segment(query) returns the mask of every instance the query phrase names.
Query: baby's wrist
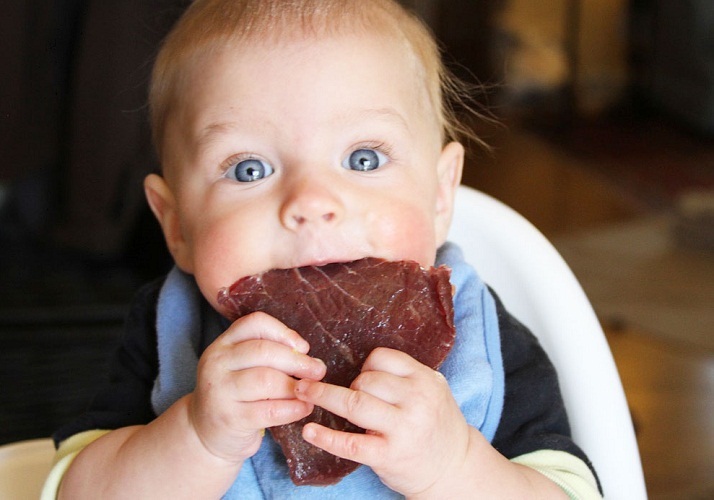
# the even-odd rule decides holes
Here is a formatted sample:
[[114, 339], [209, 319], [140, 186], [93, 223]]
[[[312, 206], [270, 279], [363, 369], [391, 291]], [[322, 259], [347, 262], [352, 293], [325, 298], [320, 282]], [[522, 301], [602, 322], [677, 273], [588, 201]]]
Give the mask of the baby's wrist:
[[484, 453], [484, 446], [493, 449], [477, 429], [468, 425], [468, 438], [466, 447], [460, 452], [453, 455], [454, 459], [443, 471], [433, 484], [423, 491], [412, 495], [407, 495], [408, 500], [421, 500], [451, 498], [468, 498], [473, 496], [474, 491], [478, 491], [477, 485], [479, 473], [482, 469], [479, 462]]
[[221, 452], [212, 447], [208, 441], [202, 434], [199, 429], [195, 415], [195, 410], [192, 404], [193, 394], [188, 394], [177, 401], [166, 413], [172, 410], [176, 410], [180, 417], [176, 418], [180, 428], [179, 432], [189, 449], [189, 456], [198, 463], [204, 463], [210, 467], [225, 467], [229, 469], [239, 469], [247, 457], [241, 457], [237, 458]]
[[185, 405], [185, 412], [190, 430], [196, 446], [200, 446], [201, 451], [217, 462], [228, 467], [235, 467], [240, 468], [245, 461], [255, 455], [260, 447], [266, 429], [243, 429], [235, 422], [229, 423], [221, 422], [220, 419], [210, 418], [208, 422], [200, 422], [201, 410], [196, 409], [195, 396], [192, 392], [177, 402]]

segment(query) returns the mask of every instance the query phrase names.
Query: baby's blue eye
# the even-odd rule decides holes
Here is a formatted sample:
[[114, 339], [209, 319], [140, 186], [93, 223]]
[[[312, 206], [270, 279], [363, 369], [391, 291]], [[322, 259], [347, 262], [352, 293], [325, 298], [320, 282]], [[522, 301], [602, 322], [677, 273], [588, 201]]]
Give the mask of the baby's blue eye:
[[273, 168], [266, 162], [256, 159], [248, 159], [239, 162], [232, 166], [226, 171], [225, 176], [226, 177], [239, 182], [253, 182], [269, 176], [273, 173]]
[[343, 167], [347, 169], [364, 172], [374, 170], [382, 166], [388, 162], [388, 158], [382, 153], [374, 149], [363, 148], [352, 152], [343, 162]]

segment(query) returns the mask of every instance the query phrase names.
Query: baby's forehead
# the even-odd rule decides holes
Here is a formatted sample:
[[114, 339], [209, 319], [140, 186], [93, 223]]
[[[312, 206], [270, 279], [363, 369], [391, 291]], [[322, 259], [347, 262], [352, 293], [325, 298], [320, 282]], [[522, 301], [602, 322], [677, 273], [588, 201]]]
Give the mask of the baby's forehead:
[[[360, 10], [345, 9], [336, 10], [316, 9], [313, 13], [294, 12], [287, 8], [279, 10], [280, 15], [259, 17], [244, 19], [244, 28], [238, 29], [223, 41], [223, 45], [238, 50], [255, 45], [285, 47], [297, 43], [307, 43], [323, 41], [333, 38], [350, 37], [358, 44], [362, 41], [378, 39], [384, 46], [399, 47], [405, 57], [412, 59], [416, 62], [415, 68], [429, 64], [423, 59], [428, 59], [427, 50], [421, 46], [429, 43], [430, 39], [419, 37], [405, 31], [403, 24], [395, 14], [379, 7], [379, 2], [366, 1]], [[348, 2], [347, 5], [354, 6], [359, 2]], [[418, 76], [426, 78], [426, 72], [422, 72]], [[326, 2], [330, 5], [339, 3]]]
[[[265, 77], [260, 72], [271, 66], [290, 67], [292, 71], [302, 73], [318, 67], [314, 77], [316, 82], [322, 78], [328, 78], [335, 66], [334, 61], [343, 61], [342, 67], [353, 65], [354, 77], [384, 80], [383, 75], [363, 74], [364, 67], [355, 66], [363, 54], [372, 54], [373, 60], [392, 60], [390, 68], [400, 68], [394, 71], [386, 84], [393, 87], [406, 87], [416, 92], [413, 97], [413, 104], [438, 114], [438, 103], [432, 102], [429, 82], [423, 65], [411, 46], [401, 37], [381, 30], [367, 31], [350, 30], [340, 31], [335, 30], [318, 32], [295, 31], [291, 33], [266, 37], [243, 37], [226, 41], [184, 67], [182, 97], [175, 101], [175, 107], [194, 108], [201, 105], [189, 97], [202, 90], [211, 79], [222, 78], [225, 73], [235, 75], [233, 93], [240, 94], [239, 79], [244, 78], [254, 81]], [[303, 66], [294, 63], [313, 51], [313, 47], [330, 47], [329, 54]], [[291, 84], [287, 81], [279, 89], [262, 87], [260, 93], [277, 92], [281, 94], [291, 94]], [[236, 69], [250, 68], [249, 74]], [[345, 100], [349, 102], [349, 96], [344, 94]], [[248, 62], [253, 65], [244, 66]]]
[[[261, 131], [268, 120], [276, 133], [281, 127], [282, 120], [275, 120], [276, 110], [286, 114], [296, 101], [311, 111], [303, 116], [305, 128], [315, 123], [329, 123], [336, 128], [368, 122], [395, 125], [404, 128], [405, 121], [429, 122], [439, 114], [430, 104], [427, 87], [423, 82], [423, 71], [416, 58], [398, 41], [375, 34], [365, 37], [345, 34], [315, 35], [298, 39], [259, 39], [228, 45], [204, 59], [190, 71], [182, 99], [177, 100], [175, 108], [182, 108], [178, 114], [181, 129], [197, 128], [219, 133], [234, 132], [231, 120], [249, 124], [249, 128]], [[309, 80], [308, 88], [301, 84]]]

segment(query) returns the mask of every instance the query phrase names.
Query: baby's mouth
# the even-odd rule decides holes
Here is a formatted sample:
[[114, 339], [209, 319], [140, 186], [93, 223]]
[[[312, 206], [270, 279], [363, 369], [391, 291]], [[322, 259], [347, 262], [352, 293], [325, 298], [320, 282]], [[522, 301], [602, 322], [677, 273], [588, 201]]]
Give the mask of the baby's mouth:
[[326, 265], [350, 262], [361, 259], [359, 258], [344, 258], [340, 259], [330, 258], [320, 258], [316, 259], [311, 259], [303, 263], [292, 267], [298, 268], [303, 267], [321, 267]]
[[330, 264], [346, 263], [356, 261], [368, 257], [377, 257], [366, 252], [342, 252], [338, 253], [322, 252], [316, 252], [314, 253], [304, 253], [301, 255], [296, 255], [294, 259], [289, 259], [289, 264], [286, 268], [315, 267], [321, 267]]

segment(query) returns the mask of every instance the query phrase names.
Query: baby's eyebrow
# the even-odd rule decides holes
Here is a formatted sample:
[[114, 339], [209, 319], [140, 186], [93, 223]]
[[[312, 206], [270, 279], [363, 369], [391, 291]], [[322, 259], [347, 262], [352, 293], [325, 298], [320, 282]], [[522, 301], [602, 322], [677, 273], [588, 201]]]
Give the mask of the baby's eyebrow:
[[408, 131], [410, 130], [409, 124], [402, 114], [392, 107], [383, 107], [379, 108], [371, 108], [351, 111], [341, 116], [347, 120], [358, 121], [376, 119], [385, 120], [389, 122], [393, 122]]
[[197, 134], [197, 143], [200, 145], [204, 145], [210, 142], [214, 137], [229, 133], [238, 127], [238, 123], [231, 121], [225, 121], [223, 122], [214, 122], [200, 129]]

